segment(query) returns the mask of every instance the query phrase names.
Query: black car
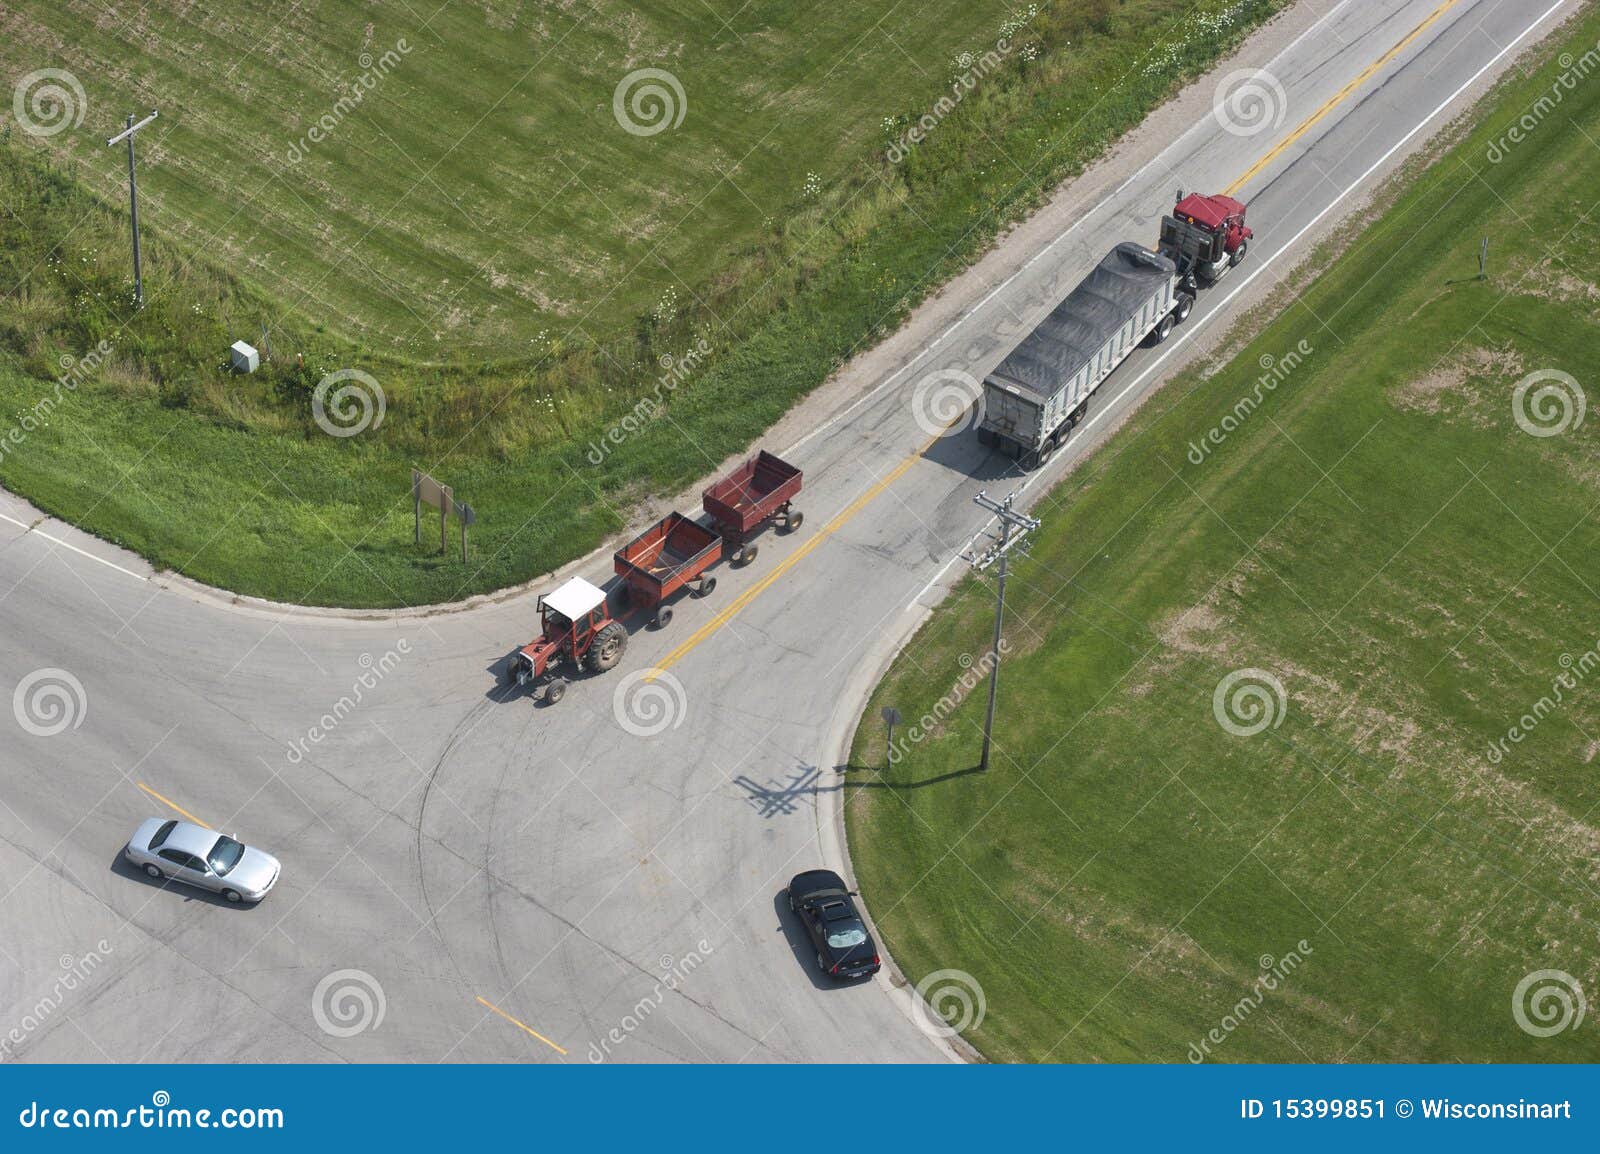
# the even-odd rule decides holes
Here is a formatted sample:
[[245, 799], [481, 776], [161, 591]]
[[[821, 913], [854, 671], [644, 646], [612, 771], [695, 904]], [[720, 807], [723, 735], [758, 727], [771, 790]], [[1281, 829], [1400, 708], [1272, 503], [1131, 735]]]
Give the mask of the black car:
[[787, 890], [789, 907], [802, 921], [817, 951], [817, 965], [825, 974], [839, 978], [866, 978], [878, 973], [881, 962], [874, 942], [855, 906], [852, 893], [838, 875], [828, 870], [817, 869], [803, 872], [792, 879]]

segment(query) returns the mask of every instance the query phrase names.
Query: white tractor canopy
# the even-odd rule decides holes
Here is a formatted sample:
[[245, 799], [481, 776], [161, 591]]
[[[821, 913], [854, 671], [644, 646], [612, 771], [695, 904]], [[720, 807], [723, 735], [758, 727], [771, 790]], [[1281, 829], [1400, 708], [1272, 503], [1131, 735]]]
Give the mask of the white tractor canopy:
[[580, 621], [590, 612], [605, 603], [606, 598], [604, 592], [593, 584], [580, 577], [574, 577], [554, 591], [543, 598], [544, 604], [572, 621]]

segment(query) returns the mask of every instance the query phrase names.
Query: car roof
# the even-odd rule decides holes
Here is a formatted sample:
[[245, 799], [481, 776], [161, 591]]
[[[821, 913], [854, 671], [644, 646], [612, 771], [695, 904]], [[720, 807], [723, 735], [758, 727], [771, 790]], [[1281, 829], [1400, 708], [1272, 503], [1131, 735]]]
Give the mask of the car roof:
[[169, 835], [161, 848], [171, 848], [199, 856], [205, 856], [216, 842], [219, 835], [213, 830], [185, 821], [179, 821]]

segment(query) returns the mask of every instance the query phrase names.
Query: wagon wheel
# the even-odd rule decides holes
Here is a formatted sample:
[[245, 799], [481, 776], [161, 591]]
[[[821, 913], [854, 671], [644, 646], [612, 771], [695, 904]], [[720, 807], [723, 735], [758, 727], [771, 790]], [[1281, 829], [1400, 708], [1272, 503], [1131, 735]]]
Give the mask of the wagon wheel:
[[653, 619], [653, 623], [656, 628], [665, 628], [670, 622], [672, 618], [672, 608], [664, 606], [658, 610]]
[[596, 636], [588, 654], [588, 665], [592, 672], [601, 673], [613, 668], [620, 659], [626, 648], [627, 640], [627, 630], [618, 622], [613, 622], [603, 627]]
[[758, 555], [758, 545], [751, 544], [743, 547], [740, 551], [736, 559], [738, 564], [742, 566], [746, 566], [753, 562]]
[[698, 597], [706, 597], [713, 591], [716, 585], [716, 580], [715, 576], [704, 576], [699, 581], [694, 594]]
[[785, 523], [786, 531], [791, 533], [797, 531], [804, 522], [804, 514], [800, 511], [792, 511], [786, 515]]
[[554, 705], [562, 699], [568, 687], [568, 681], [563, 678], [555, 678], [548, 683], [544, 692], [544, 699], [547, 705]]

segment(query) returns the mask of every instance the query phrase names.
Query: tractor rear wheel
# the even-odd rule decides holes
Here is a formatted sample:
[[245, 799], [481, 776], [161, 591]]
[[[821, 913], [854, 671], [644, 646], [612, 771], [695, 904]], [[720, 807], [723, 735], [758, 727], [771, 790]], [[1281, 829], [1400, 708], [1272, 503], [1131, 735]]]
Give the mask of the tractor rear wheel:
[[544, 699], [547, 705], [554, 705], [562, 699], [568, 687], [568, 682], [563, 678], [557, 678], [550, 681], [545, 688]]
[[1168, 314], [1158, 324], [1154, 332], [1152, 344], [1159, 345], [1168, 339], [1176, 322], [1173, 314]]
[[618, 663], [626, 648], [628, 638], [626, 630], [623, 625], [617, 622], [611, 622], [602, 628], [593, 640], [586, 660], [591, 672], [602, 673], [611, 669]]

